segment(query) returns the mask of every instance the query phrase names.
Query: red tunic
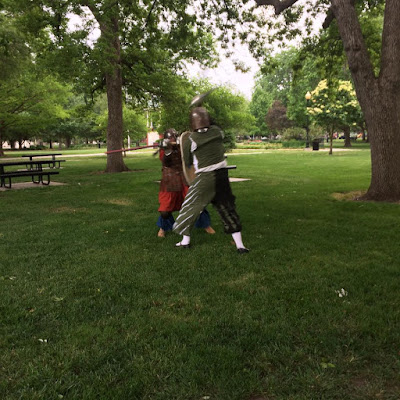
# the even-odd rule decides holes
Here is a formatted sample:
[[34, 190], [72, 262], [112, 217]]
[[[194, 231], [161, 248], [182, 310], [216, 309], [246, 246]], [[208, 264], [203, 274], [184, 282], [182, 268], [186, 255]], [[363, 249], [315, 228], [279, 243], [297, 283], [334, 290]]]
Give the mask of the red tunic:
[[166, 212], [179, 211], [181, 207], [188, 190], [188, 186], [186, 184], [183, 172], [180, 152], [178, 147], [175, 146], [169, 156], [165, 155], [165, 151], [161, 148], [159, 155], [162, 165], [162, 176], [159, 193], [159, 200], [160, 206], [158, 210]]

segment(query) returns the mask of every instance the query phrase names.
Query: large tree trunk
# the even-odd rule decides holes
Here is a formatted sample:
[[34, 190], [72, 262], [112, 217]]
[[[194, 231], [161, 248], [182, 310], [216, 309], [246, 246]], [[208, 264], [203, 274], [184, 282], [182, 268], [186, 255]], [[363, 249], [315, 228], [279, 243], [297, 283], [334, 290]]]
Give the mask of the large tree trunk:
[[[113, 17], [109, 23], [101, 24], [102, 30], [102, 35], [107, 41], [111, 50], [112, 50], [106, 75], [106, 83], [108, 106], [107, 144], [107, 151], [116, 150], [123, 148], [123, 107], [122, 84], [121, 57], [121, 50], [118, 27], [118, 21], [117, 17]], [[126, 166], [123, 160], [123, 155], [121, 151], [120, 153], [107, 154], [107, 165], [105, 171], [110, 173], [126, 171], [129, 170]]]
[[362, 34], [360, 24], [354, 7], [349, 0], [331, 0], [333, 11], [335, 15], [354, 82], [358, 99], [365, 117], [371, 149], [371, 165], [372, 171], [370, 187], [363, 198], [368, 200], [387, 201], [400, 201], [400, 57], [400, 23], [400, 4], [398, 0], [386, 0], [382, 46], [380, 76], [375, 77]]
[[345, 138], [344, 147], [348, 148], [353, 146], [351, 145], [350, 132], [350, 128], [349, 126], [345, 126], [341, 129], [343, 129], [344, 136]]
[[368, 191], [364, 197], [365, 199], [381, 201], [400, 201], [400, 121], [398, 117], [400, 112], [399, 107], [394, 104], [394, 100], [389, 89], [384, 89], [379, 91], [371, 107], [374, 117], [368, 119], [367, 126], [371, 149], [371, 166], [372, 170], [371, 181]]

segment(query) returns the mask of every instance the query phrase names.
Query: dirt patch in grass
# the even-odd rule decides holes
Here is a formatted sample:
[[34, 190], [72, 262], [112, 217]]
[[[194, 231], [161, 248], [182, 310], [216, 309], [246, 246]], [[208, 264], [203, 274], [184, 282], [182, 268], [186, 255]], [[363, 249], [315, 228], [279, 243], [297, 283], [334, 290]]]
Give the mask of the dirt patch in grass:
[[396, 397], [391, 397], [399, 393], [400, 388], [397, 381], [389, 380], [383, 383], [374, 382], [374, 377], [370, 376], [357, 376], [350, 380], [349, 389], [355, 394], [361, 398], [375, 398], [379, 399], [388, 398], [398, 398]]
[[366, 193], [362, 191], [350, 191], [352, 192], [337, 193], [333, 193], [332, 196], [333, 197], [337, 200], [342, 201], [358, 201], [360, 198], [362, 196]]
[[88, 209], [83, 207], [78, 208], [66, 207], [59, 207], [51, 210], [54, 213], [63, 213], [72, 214], [80, 212], [88, 212]]
[[[352, 191], [350, 192], [346, 192], [334, 193], [333, 192], [332, 197], [339, 201], [357, 201], [370, 202], [374, 202], [374, 200], [366, 200], [361, 198], [366, 194], [366, 192], [360, 191]], [[390, 201], [386, 201], [386, 203], [396, 204], [400, 204], [400, 201], [393, 201], [395, 202]]]
[[237, 287], [237, 286], [241, 287], [245, 285], [249, 282], [253, 282], [256, 278], [256, 275], [253, 273], [249, 273], [235, 279], [224, 284], [230, 287]]
[[123, 206], [129, 206], [133, 205], [133, 202], [131, 200], [123, 199], [112, 199], [104, 201], [104, 203], [116, 205]]

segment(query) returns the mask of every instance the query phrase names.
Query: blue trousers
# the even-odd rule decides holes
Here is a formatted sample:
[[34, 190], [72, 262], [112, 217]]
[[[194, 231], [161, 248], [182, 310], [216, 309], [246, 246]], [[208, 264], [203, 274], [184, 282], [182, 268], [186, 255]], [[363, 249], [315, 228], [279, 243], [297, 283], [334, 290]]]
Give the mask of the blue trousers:
[[[208, 210], [205, 208], [200, 215], [196, 221], [195, 226], [197, 228], [206, 228], [210, 226], [211, 224], [210, 216]], [[159, 217], [157, 221], [157, 226], [165, 231], [171, 231], [174, 223], [175, 221], [173, 216], [171, 212], [168, 218], [162, 218], [161, 215]]]

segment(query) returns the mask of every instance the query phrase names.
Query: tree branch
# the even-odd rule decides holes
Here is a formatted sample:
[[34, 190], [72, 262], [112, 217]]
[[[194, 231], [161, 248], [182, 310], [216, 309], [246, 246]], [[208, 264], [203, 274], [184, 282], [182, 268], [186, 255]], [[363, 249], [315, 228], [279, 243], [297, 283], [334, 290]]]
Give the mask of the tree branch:
[[255, 0], [255, 1], [258, 6], [265, 5], [270, 5], [274, 6], [275, 10], [275, 14], [278, 15], [282, 12], [288, 8], [289, 8], [295, 4], [298, 0]]
[[[333, 21], [335, 19], [335, 15], [331, 6], [328, 10], [327, 14], [322, 26], [324, 28], [322, 29], [327, 29]], [[355, 5], [355, 0], [350, 0], [351, 5]]]
[[356, 92], [362, 108], [368, 103], [370, 94], [374, 91], [376, 82], [373, 68], [362, 33], [360, 24], [355, 7], [352, 1], [346, 0], [331, 0], [332, 6], [332, 10], [336, 18], [339, 31], [347, 58], [348, 64], [350, 70], [355, 84]]
[[156, 4], [157, 0], [154, 0], [150, 10], [146, 19], [145, 25], [145, 29], [147, 27], [151, 14]]
[[335, 16], [332, 10], [332, 8], [329, 8], [328, 12], [322, 26], [324, 28], [322, 29], [327, 29], [333, 21], [335, 18]]

